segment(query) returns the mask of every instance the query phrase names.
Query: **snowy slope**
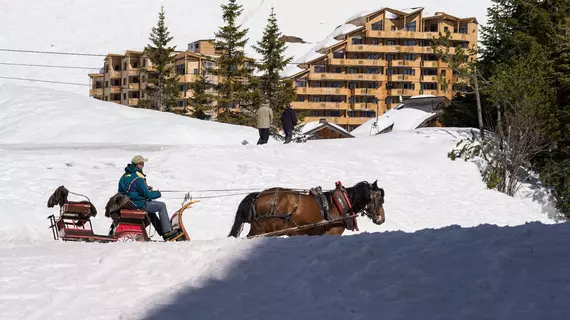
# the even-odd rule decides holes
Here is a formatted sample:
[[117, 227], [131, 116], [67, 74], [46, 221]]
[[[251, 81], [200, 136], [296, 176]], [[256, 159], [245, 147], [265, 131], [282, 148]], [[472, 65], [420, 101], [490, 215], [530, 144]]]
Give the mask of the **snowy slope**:
[[[161, 2], [165, 5], [167, 23], [178, 49], [185, 50], [189, 42], [199, 39], [212, 38], [221, 22], [221, 5], [226, 0], [189, 0], [185, 1], [171, 0], [79, 0], [75, 1], [63, 0], [42, 1], [28, 0], [0, 0], [0, 20], [3, 26], [0, 30], [0, 49], [7, 49], [91, 53], [124, 53], [126, 49], [140, 50], [147, 44], [150, 30], [156, 23]], [[486, 8], [491, 4], [490, 0], [479, 1], [427, 0], [419, 2], [415, 0], [406, 0], [390, 3], [373, 0], [339, 1], [333, 2], [326, 0], [242, 0], [244, 11], [241, 22], [249, 29], [248, 55], [256, 55], [251, 46], [261, 38], [271, 6], [275, 7], [282, 31], [285, 35], [301, 37], [309, 44], [291, 44], [289, 54], [298, 57], [304, 55], [352, 15], [363, 10], [370, 11], [385, 6], [399, 8], [423, 6], [430, 12], [445, 11], [458, 16], [476, 16], [481, 24], [486, 22]], [[7, 63], [41, 64], [95, 68], [91, 70], [0, 65], [0, 77], [13, 77], [88, 84], [88, 73], [97, 71], [103, 64], [103, 57], [52, 55], [0, 51], [0, 61]], [[36, 83], [14, 80], [0, 79], [0, 83], [7, 82], [50, 87], [88, 95], [88, 87], [62, 84]]]
[[203, 121], [151, 110], [139, 110], [113, 103], [109, 103], [68, 92], [34, 88], [11, 84], [0, 85], [0, 144], [25, 145], [36, 144], [53, 147], [74, 144], [84, 145], [88, 144], [111, 145], [172, 145], [195, 144], [220, 145], [231, 144], [239, 145], [243, 140], [256, 141], [258, 133], [254, 128], [229, 125], [215, 122]]
[[[529, 189], [526, 199], [515, 198], [484, 188], [475, 163], [448, 160], [446, 154], [459, 138], [468, 134], [466, 129], [427, 129], [395, 132], [379, 136], [292, 144], [240, 145], [241, 139], [255, 137], [255, 129], [227, 126], [102, 103], [86, 97], [43, 89], [23, 89], [16, 86], [3, 86], [1, 92], [0, 197], [0, 319], [231, 319], [373, 319], [404, 319], [419, 318], [565, 319], [569, 313], [568, 262], [568, 224], [556, 224], [549, 204], [533, 200], [543, 198], [542, 189]], [[105, 234], [111, 221], [103, 216], [105, 203], [114, 193], [124, 166], [137, 153], [151, 159], [145, 167], [149, 183], [158, 189], [187, 190], [202, 200], [183, 216], [193, 241], [186, 243], [125, 243], [103, 244], [53, 242], [46, 217], [58, 210], [45, 207], [49, 196], [60, 185], [90, 197], [100, 213], [93, 220], [95, 232]], [[226, 239], [237, 205], [245, 195], [228, 192], [221, 198], [204, 198], [220, 194], [199, 190], [248, 188], [259, 189], [276, 186], [306, 188], [320, 185], [329, 190], [338, 179], [348, 186], [363, 180], [376, 181], [386, 190], [386, 223], [378, 227], [365, 218], [359, 218], [360, 232], [349, 232], [343, 237], [300, 237], [288, 239]], [[182, 193], [165, 193], [163, 198], [171, 214], [180, 204]], [[143, 145], [126, 138], [117, 125], [131, 130], [128, 134], [155, 135]], [[140, 126], [145, 121], [156, 121], [157, 128]], [[68, 124], [83, 122], [85, 131]]]

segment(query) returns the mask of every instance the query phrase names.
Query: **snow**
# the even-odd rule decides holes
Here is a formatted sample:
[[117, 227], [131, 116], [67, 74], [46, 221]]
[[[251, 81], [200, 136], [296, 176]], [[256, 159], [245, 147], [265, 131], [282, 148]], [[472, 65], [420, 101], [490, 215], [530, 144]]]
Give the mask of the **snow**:
[[[225, 125], [88, 99], [86, 87], [32, 83], [0, 79], [0, 319], [269, 319], [373, 319], [566, 319], [570, 314], [570, 278], [569, 225], [559, 221], [545, 188], [536, 181], [526, 184], [516, 198], [485, 188], [475, 162], [451, 161], [446, 157], [457, 141], [470, 135], [470, 129], [440, 128], [411, 129], [424, 114], [405, 109], [388, 111], [383, 119], [394, 121], [396, 131], [386, 134], [284, 145], [273, 140], [262, 146], [255, 145], [257, 129]], [[21, 49], [79, 52], [122, 52], [145, 44], [160, 4], [165, 4], [168, 23], [180, 49], [192, 40], [211, 37], [219, 22], [219, 1], [130, 0], [114, 1], [2, 1], [0, 19], [6, 27], [0, 30], [0, 42]], [[68, 243], [53, 241], [47, 217], [58, 209], [46, 207], [47, 199], [58, 186], [65, 185], [70, 191], [87, 195], [100, 211], [92, 221], [95, 233], [106, 234], [111, 220], [104, 217], [104, 206], [114, 192], [125, 165], [137, 153], [151, 159], [145, 167], [149, 184], [161, 190], [187, 190], [199, 202], [186, 212], [183, 219], [193, 241], [180, 243]], [[208, 192], [204, 189], [262, 189], [276, 186], [331, 189], [338, 180], [348, 187], [362, 180], [375, 181], [386, 191], [386, 222], [378, 227], [365, 217], [359, 218], [360, 232], [347, 232], [341, 237], [301, 237], [247, 240], [227, 238], [236, 208], [245, 194]], [[251, 28], [250, 42], [260, 37], [270, 6], [275, 5], [284, 34], [297, 35], [312, 42], [331, 31], [355, 6], [353, 2], [307, 1], [244, 1], [244, 26]], [[86, 70], [1, 66], [0, 75], [87, 83]], [[102, 66], [102, 58], [20, 54], [0, 52], [0, 60], [11, 62], [65, 65]], [[426, 1], [459, 16], [482, 16], [488, 2]], [[163, 193], [170, 214], [179, 207], [184, 193]], [[362, 0], [357, 6], [369, 7], [378, 1]], [[399, 1], [401, 6], [414, 6], [414, 1]], [[315, 19], [316, 12], [330, 21]]]
[[364, 10], [357, 13], [347, 19], [346, 22], [347, 23], [356, 22], [354, 21], [364, 17], [365, 17], [381, 9], [374, 9], [370, 10]]
[[[240, 145], [244, 139], [251, 140], [257, 139], [258, 132], [253, 128], [249, 128], [193, 119], [151, 110], [140, 110], [113, 103], [109, 103], [71, 93], [6, 84], [0, 86], [0, 118], [2, 122], [0, 129], [0, 144], [21, 145], [49, 145], [53, 146], [75, 144], [123, 145], [127, 144], [160, 145], [206, 144], [211, 145]], [[216, 134], [205, 135], [208, 130]], [[73, 114], [72, 121], [68, 117]]]
[[344, 24], [335, 29], [328, 37], [331, 38], [337, 39], [338, 37], [343, 36], [352, 32], [360, 28], [360, 27], [357, 26], [352, 24]]
[[[212, 38], [221, 22], [221, 4], [227, 0], [200, 1], [196, 0], [124, 0], [72, 1], [66, 0], [38, 1], [20, 1], [0, 0], [0, 19], [6, 27], [0, 29], [0, 49], [4, 49], [107, 54], [112, 52], [122, 54], [128, 49], [141, 49], [147, 44], [151, 28], [156, 25], [160, 5], [165, 4], [166, 22], [173, 37], [173, 43], [180, 50], [186, 49], [188, 44], [196, 40]], [[244, 12], [240, 22], [249, 30], [246, 51], [251, 57], [260, 58], [251, 46], [261, 39], [271, 7], [274, 6], [282, 33], [287, 35], [300, 37], [310, 43], [305, 46], [289, 45], [288, 55], [298, 59], [339, 26], [353, 13], [368, 8], [375, 8], [379, 5], [377, 0], [341, 1], [332, 3], [327, 0], [242, 0]], [[7, 77], [77, 83], [82, 85], [73, 85], [53, 83], [42, 83], [0, 78], [0, 83], [29, 84], [88, 95], [89, 73], [97, 72], [103, 65], [103, 57], [38, 54], [0, 51], [0, 61], [8, 63], [31, 64], [44, 64], [56, 66], [69, 66], [94, 68], [90, 70], [43, 67], [0, 65], [0, 77]], [[458, 16], [476, 16], [482, 25], [486, 23], [486, 9], [491, 4], [491, 0], [477, 1], [446, 1], [426, 0], [421, 4]], [[401, 0], [394, 7], [412, 7], [418, 5], [417, 0]]]
[[[393, 131], [401, 131], [412, 130], [416, 128], [424, 121], [434, 114], [425, 111], [411, 108], [394, 108], [381, 115], [377, 118], [372, 118], [351, 132], [352, 135], [357, 136], [365, 136], [374, 135], [384, 130], [393, 125]], [[374, 122], [377, 122], [377, 126], [373, 128]]]
[[[568, 269], [568, 224], [557, 224], [540, 198], [544, 190], [536, 189], [523, 198], [513, 198], [485, 188], [474, 162], [450, 161], [446, 155], [459, 139], [469, 135], [468, 129], [436, 128], [395, 132], [378, 136], [283, 145], [272, 140], [267, 146], [241, 145], [238, 140], [256, 138], [254, 129], [223, 125], [125, 107], [59, 91], [3, 86], [0, 100], [2, 139], [0, 146], [0, 264], [0, 318], [121, 319], [237, 318], [286, 318], [301, 314], [311, 318], [370, 318], [381, 313], [385, 319], [424, 317], [437, 318], [452, 314], [492, 318], [551, 318], [568, 312], [568, 291], [563, 270]], [[185, 243], [68, 243], [53, 241], [46, 217], [58, 210], [46, 208], [47, 199], [58, 186], [65, 185], [72, 192], [88, 195], [100, 213], [92, 220], [95, 233], [105, 234], [111, 221], [103, 216], [106, 202], [114, 193], [125, 164], [137, 153], [151, 159], [145, 167], [149, 184], [160, 190], [188, 190], [199, 202], [187, 211], [183, 219], [193, 241]], [[347, 187], [364, 180], [377, 181], [386, 191], [386, 222], [379, 227], [366, 218], [359, 218], [360, 231], [347, 232], [341, 237], [302, 237], [287, 239], [227, 239], [237, 205], [246, 194], [214, 193], [202, 190], [247, 188], [256, 190], [276, 186], [308, 189], [319, 185], [328, 190], [340, 179]], [[183, 193], [165, 193], [163, 197], [170, 213], [179, 207]], [[68, 124], [83, 123], [85, 131]], [[132, 131], [120, 131], [119, 126]]]

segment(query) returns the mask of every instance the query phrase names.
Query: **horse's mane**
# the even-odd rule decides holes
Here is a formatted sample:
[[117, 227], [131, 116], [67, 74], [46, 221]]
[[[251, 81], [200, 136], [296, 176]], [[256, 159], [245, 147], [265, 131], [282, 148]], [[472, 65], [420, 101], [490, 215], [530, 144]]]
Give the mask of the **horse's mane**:
[[[359, 212], [365, 208], [370, 201], [371, 197], [371, 188], [370, 184], [366, 181], [362, 181], [351, 187], [345, 187], [346, 192], [349, 199], [353, 208], [354, 212]], [[330, 199], [332, 195], [333, 191], [328, 191], [323, 193]]]

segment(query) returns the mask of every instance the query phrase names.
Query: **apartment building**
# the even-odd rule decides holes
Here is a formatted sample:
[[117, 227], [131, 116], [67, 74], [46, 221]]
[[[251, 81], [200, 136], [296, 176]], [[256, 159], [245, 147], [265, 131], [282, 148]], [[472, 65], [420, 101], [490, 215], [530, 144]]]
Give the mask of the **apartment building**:
[[[451, 32], [452, 46], [476, 49], [478, 34], [478, 23], [476, 18], [459, 18], [443, 12], [432, 14], [424, 14], [424, 8], [416, 8], [401, 10], [383, 8], [376, 11], [357, 15], [349, 19], [346, 24], [339, 27], [308, 56], [310, 60], [301, 62], [299, 66], [303, 70], [292, 76], [297, 92], [297, 98], [292, 107], [297, 110], [307, 112], [306, 122], [315, 121], [325, 118], [329, 122], [337, 124], [350, 131], [373, 117], [395, 107], [403, 100], [412, 96], [423, 95], [445, 96], [450, 99], [454, 93], [452, 87], [442, 88], [439, 79], [444, 78], [451, 84], [457, 83], [458, 79], [450, 68], [433, 54], [430, 41], [440, 33]], [[449, 53], [455, 52], [453, 47]]]
[[[130, 106], [137, 106], [140, 100], [145, 98], [144, 90], [148, 84], [143, 70], [152, 70], [153, 66], [149, 59], [140, 51], [127, 50], [124, 54], [108, 54], [104, 59], [104, 65], [100, 73], [90, 74], [90, 88], [89, 95], [97, 99]], [[207, 69], [216, 67], [216, 59], [219, 55], [211, 40], [199, 40], [189, 44], [188, 51], [181, 51], [175, 52], [175, 71], [178, 75], [180, 95], [177, 104], [177, 108], [183, 108], [187, 106], [187, 98], [192, 97], [192, 92], [189, 88], [190, 83], [196, 81], [199, 75]], [[216, 83], [216, 78], [211, 76], [207, 76], [210, 83]]]

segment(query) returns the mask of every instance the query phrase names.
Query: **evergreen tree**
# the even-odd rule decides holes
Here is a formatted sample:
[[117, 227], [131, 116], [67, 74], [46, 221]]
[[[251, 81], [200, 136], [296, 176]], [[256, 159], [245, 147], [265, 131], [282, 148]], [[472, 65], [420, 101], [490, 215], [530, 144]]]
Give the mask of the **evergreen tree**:
[[207, 115], [212, 111], [213, 105], [213, 96], [208, 92], [212, 88], [212, 84], [208, 80], [206, 75], [204, 70], [196, 81], [189, 84], [189, 89], [192, 90], [193, 96], [188, 99], [188, 105], [193, 109], [192, 113], [192, 117], [204, 120], [209, 119], [211, 115]]
[[[217, 76], [218, 80], [214, 87], [217, 93], [216, 100], [217, 117], [218, 121], [225, 122], [248, 125], [255, 125], [254, 117], [256, 109], [260, 102], [260, 96], [256, 87], [257, 83], [256, 79], [252, 76], [254, 64], [251, 60], [246, 57], [244, 49], [248, 40], [246, 37], [248, 29], [242, 29], [236, 22], [243, 10], [241, 5], [237, 4], [235, 0], [230, 0], [227, 4], [222, 5], [223, 17], [224, 23], [215, 34], [216, 38], [214, 43], [217, 49], [222, 52], [217, 62], [217, 67], [208, 71], [213, 75]], [[236, 107], [240, 107], [239, 113], [229, 111]]]
[[558, 208], [570, 218], [570, 147], [570, 42], [568, 38], [570, 34], [570, 0], [493, 0], [493, 4], [488, 10], [488, 25], [482, 28], [481, 38], [483, 46], [482, 50], [481, 71], [491, 77], [497, 78], [498, 72], [504, 71], [503, 65], [507, 65], [518, 57], [527, 56], [533, 52], [541, 52], [546, 60], [542, 65], [548, 81], [538, 82], [533, 85], [545, 89], [549, 88], [555, 91], [555, 102], [556, 110], [549, 110], [548, 121], [544, 121], [544, 128], [555, 142], [551, 148], [533, 158], [533, 164], [537, 166], [542, 180], [547, 186], [553, 186]]
[[144, 90], [148, 98], [141, 100], [140, 105], [144, 107], [151, 107], [163, 111], [170, 111], [176, 106], [176, 102], [179, 96], [179, 87], [178, 78], [174, 69], [175, 65], [174, 56], [175, 47], [169, 47], [168, 44], [172, 39], [168, 30], [165, 24], [165, 16], [164, 7], [161, 7], [157, 26], [153, 27], [149, 39], [152, 42], [144, 48], [144, 54], [148, 57], [153, 65], [143, 69], [143, 73], [147, 79], [148, 85]]
[[292, 57], [285, 58], [285, 51], [287, 48], [284, 41], [280, 40], [282, 35], [279, 29], [276, 15], [273, 7], [268, 22], [264, 31], [262, 39], [253, 47], [258, 53], [262, 55], [262, 62], [258, 65], [258, 69], [263, 73], [260, 79], [260, 90], [264, 100], [268, 102], [270, 107], [275, 115], [274, 120], [274, 125], [278, 128], [280, 120], [280, 116], [287, 105], [288, 105], [295, 99], [295, 89], [290, 81], [283, 80], [279, 73], [292, 61]]

